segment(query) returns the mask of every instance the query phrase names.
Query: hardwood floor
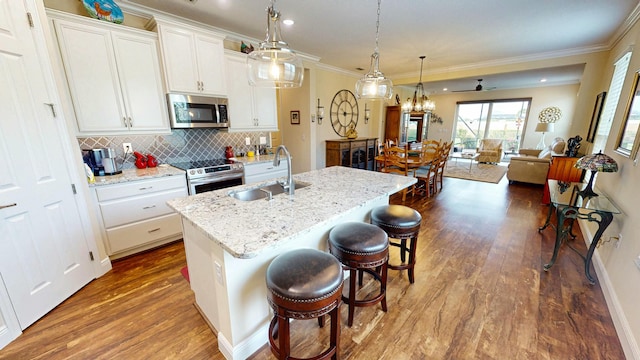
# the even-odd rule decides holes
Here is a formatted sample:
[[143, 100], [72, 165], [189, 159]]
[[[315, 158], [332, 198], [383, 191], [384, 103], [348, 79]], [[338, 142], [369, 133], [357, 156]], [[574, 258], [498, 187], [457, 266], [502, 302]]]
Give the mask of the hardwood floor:
[[[383, 313], [378, 306], [356, 309], [353, 328], [346, 327], [346, 306], [342, 307], [341, 359], [625, 359], [599, 284], [591, 286], [585, 278], [582, 259], [568, 248], [563, 247], [556, 264], [546, 273], [541, 268], [551, 257], [554, 239], [552, 229], [537, 233], [549, 208], [541, 205], [542, 187], [515, 184], [508, 187], [506, 179], [496, 184], [445, 178], [444, 190], [432, 198], [408, 197], [405, 204], [417, 209], [424, 215], [418, 246], [415, 284], [410, 286], [405, 272], [390, 271], [387, 291], [388, 313]], [[182, 243], [178, 242], [154, 251], [115, 262], [111, 272], [89, 284], [28, 329], [15, 341], [0, 351], [0, 359], [224, 359], [217, 349], [217, 341], [193, 305], [193, 295], [179, 271], [186, 263]], [[329, 325], [319, 329], [316, 321], [297, 321], [292, 324], [294, 356], [310, 356], [320, 351], [328, 335]], [[255, 359], [272, 359], [269, 349], [265, 347], [251, 357]], [[576, 245], [584, 251], [584, 244], [579, 234]], [[360, 294], [374, 289], [366, 284]], [[401, 203], [400, 197], [394, 196], [391, 203]]]

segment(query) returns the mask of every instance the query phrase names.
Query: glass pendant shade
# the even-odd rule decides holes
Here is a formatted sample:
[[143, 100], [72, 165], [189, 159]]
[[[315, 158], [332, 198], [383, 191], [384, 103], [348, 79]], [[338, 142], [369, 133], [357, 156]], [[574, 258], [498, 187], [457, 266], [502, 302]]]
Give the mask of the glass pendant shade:
[[280, 13], [274, 9], [273, 4], [267, 10], [267, 35], [265, 41], [260, 43], [257, 49], [253, 51], [249, 54], [247, 59], [248, 77], [250, 85], [258, 87], [277, 88], [293, 88], [302, 86], [304, 71], [302, 60], [289, 48], [287, 43], [282, 40], [279, 23], [280, 17]]
[[390, 99], [392, 96], [393, 85], [391, 80], [385, 77], [384, 74], [379, 71], [378, 64], [379, 55], [377, 52], [371, 55], [371, 66], [369, 72], [356, 82], [356, 93], [359, 99]]
[[362, 99], [374, 100], [379, 99], [389, 99], [392, 97], [393, 89], [393, 85], [391, 80], [385, 77], [383, 73], [379, 69], [379, 54], [378, 50], [379, 24], [381, 0], [378, 0], [376, 31], [376, 43], [374, 52], [371, 56], [371, 61], [369, 70], [362, 78], [358, 80], [355, 87], [357, 98]]

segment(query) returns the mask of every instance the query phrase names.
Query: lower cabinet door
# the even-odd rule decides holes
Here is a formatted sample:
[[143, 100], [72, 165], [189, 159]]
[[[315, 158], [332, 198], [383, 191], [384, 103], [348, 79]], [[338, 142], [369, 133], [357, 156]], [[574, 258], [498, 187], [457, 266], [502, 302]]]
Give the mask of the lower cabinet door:
[[162, 244], [161, 240], [166, 239], [171, 240], [182, 237], [182, 227], [180, 217], [177, 213], [171, 214], [118, 227], [111, 228], [106, 230], [110, 253], [115, 254], [147, 245], [156, 246]]

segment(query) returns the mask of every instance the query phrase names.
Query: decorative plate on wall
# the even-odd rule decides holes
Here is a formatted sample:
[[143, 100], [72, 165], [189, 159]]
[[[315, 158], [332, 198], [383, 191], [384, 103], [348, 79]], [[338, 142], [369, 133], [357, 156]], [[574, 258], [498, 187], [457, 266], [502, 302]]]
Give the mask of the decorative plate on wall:
[[83, 4], [87, 11], [90, 16], [94, 18], [120, 24], [123, 22], [123, 14], [121, 10], [117, 4], [112, 0], [83, 0]]
[[547, 107], [540, 112], [539, 117], [539, 122], [544, 123], [555, 123], [561, 118], [562, 114], [561, 110], [557, 107]]

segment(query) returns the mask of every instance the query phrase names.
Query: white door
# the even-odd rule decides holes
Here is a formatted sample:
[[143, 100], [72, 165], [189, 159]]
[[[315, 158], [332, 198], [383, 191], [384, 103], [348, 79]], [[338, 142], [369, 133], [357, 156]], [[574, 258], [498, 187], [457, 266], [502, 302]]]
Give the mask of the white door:
[[[27, 6], [22, 0], [0, 0], [0, 107], [2, 114], [0, 118], [0, 273], [21, 328], [26, 328], [87, 283], [94, 277], [79, 211], [72, 191], [69, 171], [71, 167], [65, 156], [63, 144], [67, 139], [63, 117], [56, 118], [47, 104], [58, 98], [51, 92], [51, 70], [47, 62], [40, 63], [38, 56], [47, 61], [41, 29], [31, 28], [26, 20]], [[31, 8], [34, 2], [27, 0]], [[41, 22], [34, 21], [36, 28]]]

